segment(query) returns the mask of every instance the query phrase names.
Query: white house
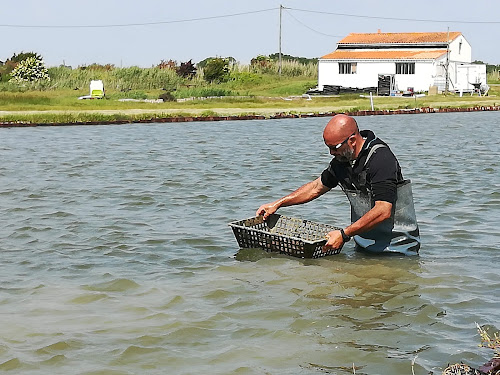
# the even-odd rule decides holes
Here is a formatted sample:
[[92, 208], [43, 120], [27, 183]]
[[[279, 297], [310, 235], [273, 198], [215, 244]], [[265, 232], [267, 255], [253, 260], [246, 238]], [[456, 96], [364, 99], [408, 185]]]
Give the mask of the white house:
[[438, 90], [442, 91], [446, 89], [446, 76], [448, 76], [448, 91], [472, 91], [480, 85], [486, 86], [486, 66], [482, 64], [471, 64], [472, 59], [471, 46], [460, 32], [445, 32], [379, 33], [352, 33], [338, 42], [336, 50], [320, 58], [318, 65], [318, 90], [322, 92], [326, 85], [360, 89], [370, 87], [377, 88], [378, 93], [388, 95], [396, 90], [420, 92], [428, 91], [430, 86], [437, 86]]

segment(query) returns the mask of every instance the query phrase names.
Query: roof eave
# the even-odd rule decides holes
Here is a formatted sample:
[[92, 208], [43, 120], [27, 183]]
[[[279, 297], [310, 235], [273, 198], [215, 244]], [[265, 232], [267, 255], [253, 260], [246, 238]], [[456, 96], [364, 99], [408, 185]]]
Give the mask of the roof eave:
[[371, 59], [349, 58], [342, 59], [328, 58], [319, 58], [318, 60], [324, 61], [339, 62], [355, 62], [353, 61], [360, 62], [358, 61], [367, 62], [391, 62], [395, 61], [416, 62], [432, 62], [440, 59], [443, 56], [439, 56], [435, 58], [423, 58], [419, 59], [401, 58], [395, 58], [375, 59]]
[[372, 46], [383, 47], [395, 47], [395, 46], [399, 47], [403, 46], [420, 47], [420, 46], [425, 47], [437, 47], [448, 43], [445, 41], [440, 42], [428, 42], [420, 43], [416, 42], [412, 43], [411, 42], [389, 43], [337, 43], [338, 46], [347, 47]]

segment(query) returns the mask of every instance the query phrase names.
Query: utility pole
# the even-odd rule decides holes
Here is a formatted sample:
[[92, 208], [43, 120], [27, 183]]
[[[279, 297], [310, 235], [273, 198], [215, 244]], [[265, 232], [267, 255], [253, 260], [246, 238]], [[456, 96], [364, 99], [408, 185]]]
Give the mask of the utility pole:
[[281, 48], [282, 42], [282, 11], [283, 7], [280, 3], [279, 18], [279, 66], [278, 70], [279, 76], [281, 76], [282, 70], [282, 52]]
[[446, 56], [445, 75], [445, 95], [449, 94], [448, 93], [449, 85], [448, 79], [449, 80], [448, 76], [449, 72], [449, 28], [448, 26], [447, 37], [447, 49]]

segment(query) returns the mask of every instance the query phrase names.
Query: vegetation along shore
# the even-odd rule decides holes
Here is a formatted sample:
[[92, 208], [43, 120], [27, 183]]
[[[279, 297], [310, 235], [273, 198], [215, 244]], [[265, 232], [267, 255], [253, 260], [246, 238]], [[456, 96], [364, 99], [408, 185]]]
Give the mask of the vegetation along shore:
[[[39, 55], [35, 53], [22, 53], [12, 57], [0, 66], [0, 126], [7, 127], [17, 126], [162, 122], [225, 120], [318, 116], [327, 116], [337, 113], [347, 113], [355, 115], [365, 115], [417, 113], [431, 113], [457, 111], [500, 110], [500, 79], [498, 66], [488, 65], [488, 82], [490, 89], [487, 96], [465, 94], [461, 96], [455, 93], [432, 95], [425, 94], [408, 97], [374, 96], [372, 102], [367, 92], [352, 93], [328, 96], [307, 95], [306, 92], [317, 85], [317, 60], [285, 56], [280, 73], [276, 56], [258, 56], [246, 65], [237, 63], [231, 58], [208, 58], [195, 65], [191, 61], [180, 63], [171, 60], [162, 62], [150, 68], [129, 67], [125, 68], [95, 64], [75, 68], [64, 66], [45, 68]], [[79, 100], [78, 98], [89, 95], [89, 83], [93, 80], [102, 80], [105, 87], [104, 99]]]

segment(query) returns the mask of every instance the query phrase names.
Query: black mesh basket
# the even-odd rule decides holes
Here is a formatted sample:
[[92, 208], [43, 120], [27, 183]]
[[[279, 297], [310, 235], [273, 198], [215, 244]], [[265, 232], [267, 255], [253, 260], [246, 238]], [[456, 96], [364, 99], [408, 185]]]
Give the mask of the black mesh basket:
[[337, 250], [322, 251], [322, 247], [326, 242], [328, 233], [339, 228], [329, 225], [317, 223], [310, 221], [297, 218], [288, 217], [276, 214], [271, 214], [266, 221], [260, 216], [239, 221], [228, 223], [232, 229], [240, 248], [261, 248], [269, 252], [277, 252], [301, 258], [316, 258], [338, 253]]

